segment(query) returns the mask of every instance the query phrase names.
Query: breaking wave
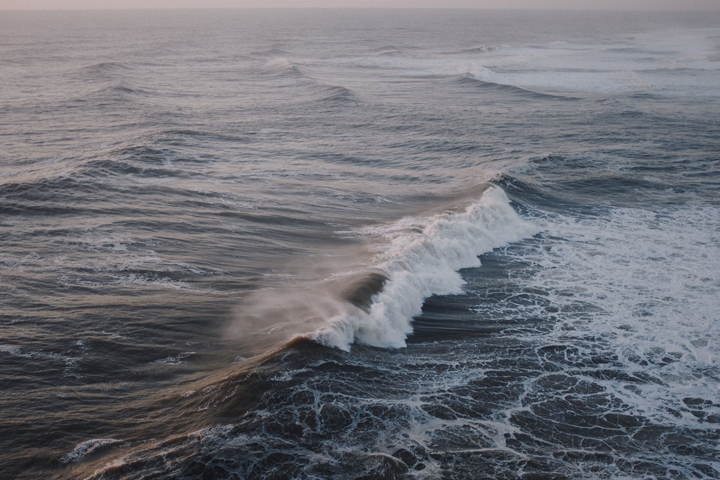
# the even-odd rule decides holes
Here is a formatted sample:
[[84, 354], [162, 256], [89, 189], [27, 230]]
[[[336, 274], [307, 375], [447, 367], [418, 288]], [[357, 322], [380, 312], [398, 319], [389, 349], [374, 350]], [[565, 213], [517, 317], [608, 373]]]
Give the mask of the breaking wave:
[[386, 238], [385, 248], [376, 256], [374, 267], [386, 273], [387, 279], [367, 308], [352, 308], [334, 317], [324, 326], [310, 335], [313, 340], [325, 345], [348, 350], [353, 342], [379, 347], [400, 348], [405, 347], [405, 339], [412, 331], [411, 318], [421, 313], [424, 299], [432, 295], [443, 295], [461, 293], [464, 282], [458, 269], [480, 266], [479, 255], [536, 233], [535, 227], [523, 219], [515, 212], [503, 190], [498, 187], [489, 187], [479, 200], [460, 212], [447, 212], [431, 216], [406, 218], [388, 226], [367, 228], [365, 232]]
[[300, 73], [296, 66], [292, 65], [286, 58], [281, 57], [277, 57], [267, 61], [262, 67], [261, 69], [263, 73], [268, 74], [295, 73]]

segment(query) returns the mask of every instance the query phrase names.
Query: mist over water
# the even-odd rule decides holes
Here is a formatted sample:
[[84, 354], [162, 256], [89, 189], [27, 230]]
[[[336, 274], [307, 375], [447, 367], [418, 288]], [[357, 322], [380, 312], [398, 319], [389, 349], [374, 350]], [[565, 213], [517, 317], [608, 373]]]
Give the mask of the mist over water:
[[713, 12], [311, 11], [0, 12], [0, 406], [0, 466], [9, 478], [421, 479], [536, 478], [715, 478], [720, 477], [720, 383], [718, 313], [720, 309], [720, 16]]

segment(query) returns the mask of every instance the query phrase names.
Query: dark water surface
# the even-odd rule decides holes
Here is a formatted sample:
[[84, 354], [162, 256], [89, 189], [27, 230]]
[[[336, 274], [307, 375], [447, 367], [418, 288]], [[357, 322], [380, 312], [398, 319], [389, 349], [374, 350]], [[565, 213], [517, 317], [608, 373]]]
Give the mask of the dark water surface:
[[720, 474], [720, 19], [719, 13], [604, 13], [467, 11], [225, 11], [0, 12], [0, 468], [6, 478], [402, 479], [557, 478], [719, 478]]

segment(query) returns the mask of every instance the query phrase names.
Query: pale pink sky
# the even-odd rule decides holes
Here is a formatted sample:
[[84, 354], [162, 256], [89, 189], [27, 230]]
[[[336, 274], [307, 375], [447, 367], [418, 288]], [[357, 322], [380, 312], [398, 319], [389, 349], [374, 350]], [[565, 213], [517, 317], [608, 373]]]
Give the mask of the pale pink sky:
[[306, 7], [336, 7], [367, 8], [390, 7], [443, 8], [562, 8], [585, 9], [640, 9], [644, 10], [667, 9], [705, 9], [720, 10], [720, 0], [0, 0], [0, 9], [86, 9], [123, 8], [269, 8]]

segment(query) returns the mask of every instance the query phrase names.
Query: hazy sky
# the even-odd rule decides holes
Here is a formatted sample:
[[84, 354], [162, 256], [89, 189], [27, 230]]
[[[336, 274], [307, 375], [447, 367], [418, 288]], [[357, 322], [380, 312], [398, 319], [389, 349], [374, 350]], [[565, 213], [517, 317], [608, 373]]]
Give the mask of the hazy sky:
[[586, 9], [707, 9], [720, 10], [720, 0], [0, 0], [0, 9], [53, 9], [144, 8], [207, 8], [310, 7], [405, 7], [428, 8], [436, 7], [455, 8], [563, 8]]

